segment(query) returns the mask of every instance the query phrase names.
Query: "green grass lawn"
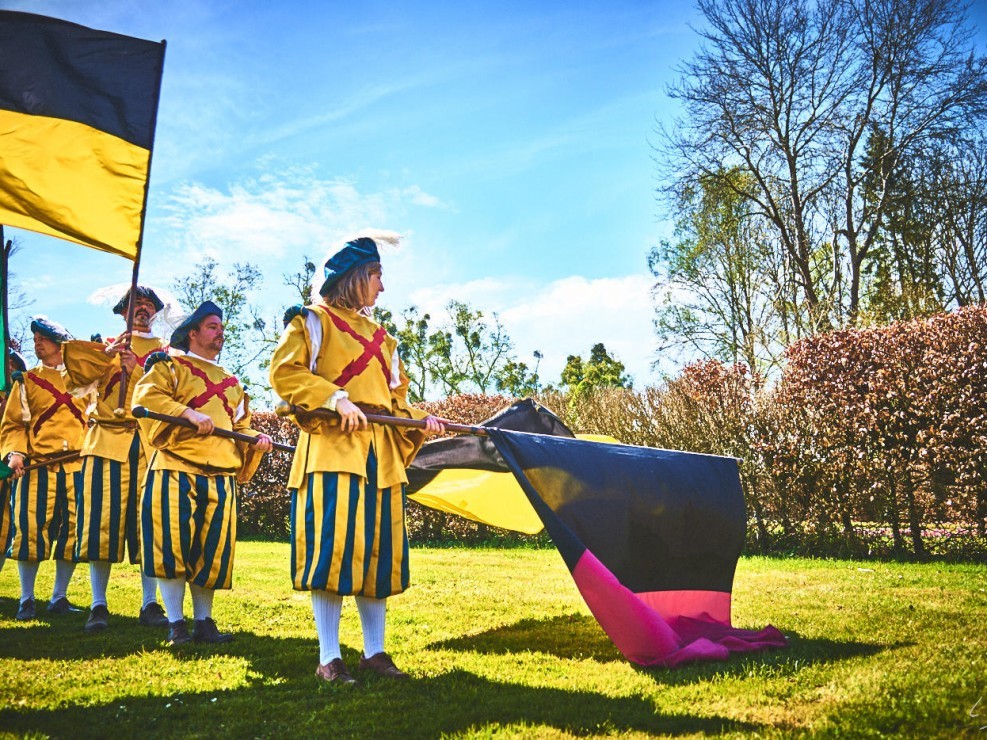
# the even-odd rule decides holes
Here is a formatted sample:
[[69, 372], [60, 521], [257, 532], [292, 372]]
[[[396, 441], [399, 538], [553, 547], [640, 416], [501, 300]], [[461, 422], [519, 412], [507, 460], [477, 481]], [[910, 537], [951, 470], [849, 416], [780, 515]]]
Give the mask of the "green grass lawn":
[[[350, 736], [460, 737], [653, 736], [882, 736], [987, 737], [987, 567], [746, 558], [739, 563], [734, 592], [734, 625], [751, 629], [773, 624], [790, 637], [790, 648], [673, 670], [637, 668], [621, 657], [589, 614], [557, 553], [551, 550], [412, 550], [412, 589], [390, 601], [387, 649], [414, 679], [398, 684], [357, 674], [362, 684], [354, 689], [320, 686], [314, 677], [318, 653], [308, 596], [289, 589], [287, 544], [243, 542], [238, 545], [233, 591], [217, 594], [214, 615], [220, 628], [236, 632], [236, 642], [219, 646], [164, 647], [164, 632], [138, 626], [139, 578], [135, 567], [117, 566], [110, 584], [111, 629], [96, 637], [83, 634], [84, 613], [51, 618], [45, 610], [54, 567], [45, 563], [38, 580], [39, 620], [25, 624], [14, 621], [19, 590], [15, 563], [8, 562], [0, 575], [0, 735], [72, 737], [327, 737]], [[354, 667], [361, 648], [358, 618], [352, 600], [346, 600], [342, 628], [345, 660]], [[81, 566], [70, 590], [71, 600], [88, 604], [88, 569]]]

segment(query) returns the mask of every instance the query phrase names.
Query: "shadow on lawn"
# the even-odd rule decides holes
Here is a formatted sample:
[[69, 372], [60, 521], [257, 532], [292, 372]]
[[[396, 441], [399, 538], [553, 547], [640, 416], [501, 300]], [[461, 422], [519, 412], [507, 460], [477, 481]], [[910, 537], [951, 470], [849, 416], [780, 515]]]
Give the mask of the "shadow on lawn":
[[[572, 614], [546, 619], [528, 619], [479, 633], [432, 643], [429, 648], [479, 652], [483, 654], [505, 654], [535, 651], [566, 659], [590, 659], [604, 663], [626, 661], [591, 616]], [[736, 653], [726, 661], [702, 662], [688, 664], [674, 668], [634, 666], [640, 671], [652, 676], [658, 684], [681, 685], [715, 676], [732, 676], [737, 677], [774, 674], [782, 675], [793, 674], [809, 666], [876, 654], [883, 651], [897, 649], [908, 644], [883, 645], [870, 643], [801, 638], [796, 634], [788, 633], [789, 647], [752, 653]]]
[[[115, 696], [91, 705], [70, 704], [56, 709], [1, 708], [0, 725], [6, 732], [57, 737], [151, 736], [155, 737], [212, 736], [382, 736], [430, 737], [511, 725], [517, 733], [546, 728], [573, 734], [597, 733], [698, 734], [725, 732], [751, 734], [763, 729], [760, 725], [718, 717], [656, 714], [654, 704], [643, 697], [619, 697], [493, 681], [456, 668], [433, 677], [396, 682], [354, 672], [362, 685], [350, 688], [319, 684], [314, 677], [316, 645], [315, 639], [277, 638], [238, 631], [235, 642], [220, 646], [187, 646], [173, 651], [191, 678], [210, 674], [210, 658], [223, 655], [247, 662], [246, 685], [193, 692], [158, 696]], [[80, 633], [85, 614], [75, 614], [25, 629], [0, 621], [0, 657], [15, 657], [26, 662], [23, 670], [30, 671], [32, 659], [81, 661], [163, 651], [163, 634], [145, 637], [150, 630], [136, 626], [136, 619], [119, 618], [107, 632], [93, 638]], [[357, 652], [344, 646], [344, 658], [352, 668], [359, 662]], [[413, 656], [401, 656], [399, 663], [414, 673]], [[606, 660], [615, 660], [612, 648], [606, 650]], [[0, 600], [5, 614], [10, 600]], [[523, 632], [515, 635], [519, 645]]]
[[589, 659], [601, 662], [619, 662], [625, 660], [594, 619], [587, 615], [573, 613], [545, 619], [526, 619], [483, 632], [445, 640], [430, 644], [429, 648], [476, 652], [484, 654], [507, 654], [537, 651], [565, 659]]

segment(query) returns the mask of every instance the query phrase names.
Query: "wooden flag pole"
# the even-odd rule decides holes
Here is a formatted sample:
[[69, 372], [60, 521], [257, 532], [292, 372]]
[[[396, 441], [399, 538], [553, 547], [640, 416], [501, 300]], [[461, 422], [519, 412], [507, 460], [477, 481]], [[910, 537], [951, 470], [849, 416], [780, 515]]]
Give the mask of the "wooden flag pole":
[[[192, 429], [197, 429], [196, 425], [191, 421], [183, 417], [178, 417], [151, 411], [142, 406], [136, 406], [130, 411], [135, 418], [148, 418], [162, 421], [167, 423]], [[218, 428], [214, 428], [210, 435], [226, 438], [251, 444], [256, 444], [258, 438], [242, 433]], [[288, 452], [294, 452], [296, 447], [276, 442], [272, 440], [273, 450]]]
[[[154, 94], [155, 101], [151, 123], [152, 139], [150, 148], [148, 152], [148, 163], [147, 176], [145, 180], [139, 232], [133, 266], [126, 321], [127, 340], [125, 346], [126, 351], [131, 350], [131, 335], [133, 328], [140, 262], [142, 251], [145, 220], [148, 198], [151, 167], [153, 156], [153, 137], [156, 130], [156, 122], [160, 98], [160, 94], [166, 48], [166, 42], [161, 40], [162, 50], [157, 78], [157, 87]], [[121, 374], [117, 407], [113, 412], [115, 417], [122, 418], [126, 415], [126, 407], [128, 398], [129, 380], [128, 373], [121, 359]]]
[[9, 391], [11, 384], [8, 355], [10, 347], [10, 341], [8, 308], [9, 274], [8, 270], [10, 253], [12, 249], [12, 241], [4, 241], [3, 225], [0, 223], [0, 244], [3, 248], [0, 266], [0, 321], [2, 321], [3, 363], [3, 391]]
[[[336, 412], [326, 409], [306, 410], [281, 400], [275, 407], [275, 414], [282, 417], [295, 416], [302, 418], [323, 418], [339, 420], [339, 416]], [[364, 412], [368, 422], [398, 427], [407, 427], [421, 429], [426, 429], [426, 422], [422, 420], [405, 418]], [[453, 423], [443, 423], [444, 428], [448, 432], [481, 436], [488, 436], [488, 431], [484, 427], [464, 425]]]

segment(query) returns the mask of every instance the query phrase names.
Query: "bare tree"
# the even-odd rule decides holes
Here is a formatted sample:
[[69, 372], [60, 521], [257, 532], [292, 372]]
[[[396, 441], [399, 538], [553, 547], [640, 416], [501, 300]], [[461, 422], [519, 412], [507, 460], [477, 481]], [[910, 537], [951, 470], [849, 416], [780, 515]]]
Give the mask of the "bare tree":
[[[975, 127], [987, 113], [987, 59], [974, 57], [964, 5], [947, 0], [698, 0], [707, 25], [698, 32], [705, 43], [693, 59], [683, 64], [679, 81], [669, 87], [669, 95], [683, 102], [685, 113], [672, 129], [662, 129], [661, 164], [669, 181], [663, 191], [673, 206], [685, 183], [713, 177], [751, 203], [753, 211], [771, 224], [778, 247], [784, 251], [802, 301], [806, 303], [810, 331], [857, 321], [867, 261], [883, 228], [890, 193], [905, 161], [929, 142]], [[736, 167], [749, 177], [731, 181], [724, 175]], [[881, 148], [873, 149], [875, 131], [880, 134]]]

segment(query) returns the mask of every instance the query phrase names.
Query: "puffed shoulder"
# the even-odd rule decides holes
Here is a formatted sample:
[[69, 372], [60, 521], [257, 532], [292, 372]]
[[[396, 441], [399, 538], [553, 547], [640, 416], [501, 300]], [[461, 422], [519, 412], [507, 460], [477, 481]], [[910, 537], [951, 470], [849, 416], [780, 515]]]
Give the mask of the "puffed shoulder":
[[283, 324], [285, 327], [297, 316], [302, 315], [300, 316], [305, 317], [309, 314], [309, 309], [302, 305], [294, 305], [285, 310], [283, 317]]
[[166, 352], [158, 351], [153, 353], [145, 360], [144, 367], [145, 374], [156, 364], [163, 361], [166, 362], [172, 362], [171, 357]]

